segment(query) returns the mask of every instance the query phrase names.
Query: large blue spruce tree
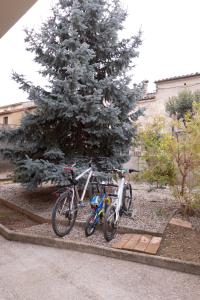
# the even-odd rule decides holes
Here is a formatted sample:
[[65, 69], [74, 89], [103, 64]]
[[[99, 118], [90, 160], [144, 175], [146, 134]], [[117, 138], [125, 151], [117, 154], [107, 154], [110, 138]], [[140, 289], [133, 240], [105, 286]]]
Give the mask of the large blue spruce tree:
[[14, 73], [13, 76], [23, 90], [29, 93], [29, 99], [34, 101], [37, 107], [34, 113], [28, 114], [24, 117], [19, 128], [5, 132], [1, 132], [1, 140], [6, 139], [8, 143], [3, 151], [16, 165], [15, 170], [16, 180], [34, 188], [43, 182], [51, 180], [60, 183], [63, 179], [63, 164], [69, 163], [78, 156], [92, 158], [98, 169], [102, 170], [108, 167], [120, 167], [121, 164], [129, 159], [129, 149], [134, 135], [133, 120], [137, 114], [131, 114], [141, 93], [141, 85], [135, 85], [130, 89], [130, 78], [126, 75], [133, 63], [133, 59], [138, 56], [138, 47], [141, 43], [140, 34], [127, 39], [119, 38], [119, 32], [123, 29], [122, 25], [128, 13], [122, 8], [119, 0], [59, 0], [57, 4], [52, 11], [52, 15], [42, 26], [39, 33], [32, 30], [26, 30], [27, 50], [33, 53], [37, 63], [41, 65], [40, 73], [48, 79], [48, 87], [35, 86], [24, 78], [24, 76]]

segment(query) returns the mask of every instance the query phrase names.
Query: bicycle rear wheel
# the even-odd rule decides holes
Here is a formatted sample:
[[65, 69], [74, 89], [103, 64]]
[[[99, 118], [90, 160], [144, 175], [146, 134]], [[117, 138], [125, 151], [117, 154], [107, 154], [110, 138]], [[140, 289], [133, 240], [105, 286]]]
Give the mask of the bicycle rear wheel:
[[116, 217], [116, 207], [114, 205], [110, 205], [107, 209], [105, 213], [104, 220], [103, 229], [104, 235], [104, 239], [105, 237], [106, 241], [111, 241], [115, 236], [117, 230]]
[[73, 227], [77, 216], [77, 200], [75, 194], [75, 192], [73, 188], [68, 188], [64, 193], [60, 195], [53, 208], [52, 213], [52, 227], [57, 236], [62, 237], [68, 234], [69, 234]]

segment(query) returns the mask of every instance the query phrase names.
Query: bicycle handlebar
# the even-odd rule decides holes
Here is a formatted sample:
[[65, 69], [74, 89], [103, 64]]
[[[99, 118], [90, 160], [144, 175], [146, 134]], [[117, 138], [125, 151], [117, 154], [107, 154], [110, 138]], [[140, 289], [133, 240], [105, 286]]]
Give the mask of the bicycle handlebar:
[[131, 169], [129, 169], [129, 173], [130, 173], [137, 172], [135, 173], [141, 172], [139, 170]]
[[114, 168], [107, 171], [114, 172], [121, 174], [130, 173], [137, 172], [141, 172], [139, 170], [131, 169], [118, 169]]
[[117, 184], [109, 183], [100, 183], [101, 187], [102, 186], [110, 187], [108, 186], [113, 187], [117, 187], [118, 189], [118, 185]]
[[[107, 169], [108, 172], [114, 172], [118, 173], [122, 175], [126, 173], [131, 173], [135, 172], [136, 173], [141, 172], [138, 170], [130, 168], [132, 169], [120, 169], [114, 168], [112, 169]], [[69, 166], [70, 165], [65, 165], [65, 169], [69, 169], [69, 170], [74, 168], [77, 165], [78, 161], [75, 161], [75, 163]], [[91, 158], [88, 163], [90, 168], [91, 166], [92, 168], [92, 165], [93, 159]]]

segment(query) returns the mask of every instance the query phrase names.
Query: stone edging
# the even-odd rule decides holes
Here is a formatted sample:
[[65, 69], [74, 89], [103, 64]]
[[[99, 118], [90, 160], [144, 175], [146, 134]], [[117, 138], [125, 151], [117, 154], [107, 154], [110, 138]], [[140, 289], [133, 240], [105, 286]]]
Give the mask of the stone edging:
[[169, 269], [177, 271], [200, 275], [200, 264], [189, 262], [182, 261], [180, 260], [146, 254], [126, 251], [127, 250], [121, 250], [103, 247], [104, 246], [96, 246], [88, 244], [71, 241], [67, 241], [62, 239], [46, 237], [37, 235], [30, 235], [22, 233], [14, 232], [8, 229], [4, 226], [0, 224], [0, 234], [8, 240], [21, 242], [26, 243], [30, 243], [45, 246], [71, 250], [87, 253], [99, 255], [118, 259], [140, 263], [163, 268]]
[[0, 183], [13, 183], [13, 179], [11, 178], [0, 178]]

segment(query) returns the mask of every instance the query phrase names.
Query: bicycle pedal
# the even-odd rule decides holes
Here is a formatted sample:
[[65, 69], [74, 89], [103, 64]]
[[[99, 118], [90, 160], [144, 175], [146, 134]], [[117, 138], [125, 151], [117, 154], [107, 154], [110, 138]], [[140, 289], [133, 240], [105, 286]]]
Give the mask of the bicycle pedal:
[[134, 212], [130, 211], [128, 213], [127, 211], [127, 216], [130, 217], [132, 217], [133, 213]]

